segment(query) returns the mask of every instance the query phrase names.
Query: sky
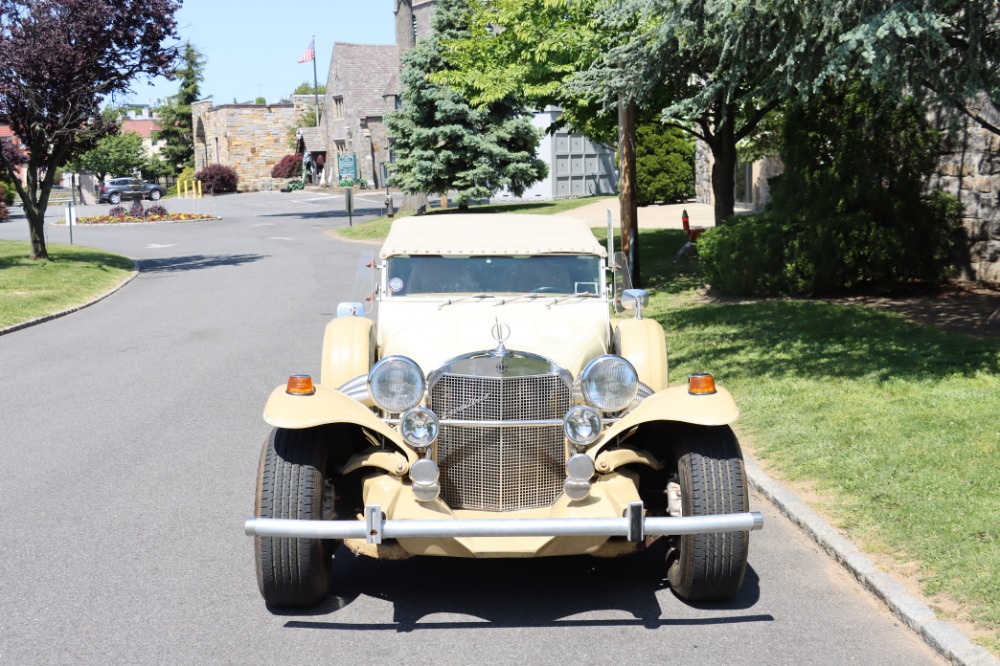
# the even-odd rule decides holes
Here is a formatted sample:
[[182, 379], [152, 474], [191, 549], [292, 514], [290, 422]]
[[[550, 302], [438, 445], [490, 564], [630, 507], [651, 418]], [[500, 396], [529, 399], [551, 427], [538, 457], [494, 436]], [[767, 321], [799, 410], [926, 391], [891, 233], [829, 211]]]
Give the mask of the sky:
[[[312, 63], [298, 63], [315, 34], [317, 79], [320, 84], [325, 85], [334, 42], [385, 44], [394, 43], [393, 0], [369, 0], [360, 2], [345, 0], [291, 0], [286, 4], [260, 0], [185, 0], [176, 15], [180, 42], [189, 40], [206, 58], [201, 93], [202, 98], [212, 96], [216, 104], [253, 101], [260, 95], [270, 103], [287, 96], [301, 83], [314, 81]], [[143, 104], [178, 93], [179, 82], [158, 78], [133, 81], [133, 92], [121, 101]]]

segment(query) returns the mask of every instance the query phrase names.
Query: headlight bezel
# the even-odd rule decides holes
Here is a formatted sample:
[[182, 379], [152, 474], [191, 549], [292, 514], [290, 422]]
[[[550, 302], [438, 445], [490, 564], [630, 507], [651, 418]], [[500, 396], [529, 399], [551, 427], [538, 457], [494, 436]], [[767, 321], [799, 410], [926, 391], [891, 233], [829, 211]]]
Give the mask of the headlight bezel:
[[[586, 448], [598, 440], [603, 430], [603, 423], [600, 412], [590, 405], [574, 405], [565, 415], [563, 421], [563, 431], [565, 436], [575, 447]], [[591, 427], [590, 435], [579, 436], [579, 431], [573, 428], [573, 422], [581, 418], [586, 419]]]
[[[407, 357], [399, 355], [384, 357], [376, 362], [369, 371], [367, 384], [370, 396], [377, 406], [384, 411], [391, 414], [401, 414], [419, 405], [424, 400], [427, 388], [426, 377], [417, 363]], [[392, 377], [390, 373], [404, 373], [409, 381], [411, 388], [406, 392], [399, 391], [397, 396], [385, 390], [391, 387]]]
[[[637, 398], [640, 384], [637, 371], [627, 359], [613, 354], [605, 354], [592, 359], [581, 372], [578, 384], [582, 395], [586, 403], [603, 413], [614, 413], [622, 411], [634, 404]], [[608, 390], [611, 386], [619, 387], [617, 391]], [[623, 384], [620, 380], [625, 379]]]
[[[440, 421], [436, 414], [431, 410], [424, 407], [417, 406], [409, 409], [400, 416], [399, 431], [406, 443], [418, 451], [425, 451], [434, 445], [440, 433]], [[423, 418], [426, 422], [422, 425], [429, 430], [429, 436], [419, 438], [414, 435], [412, 420], [415, 418]]]

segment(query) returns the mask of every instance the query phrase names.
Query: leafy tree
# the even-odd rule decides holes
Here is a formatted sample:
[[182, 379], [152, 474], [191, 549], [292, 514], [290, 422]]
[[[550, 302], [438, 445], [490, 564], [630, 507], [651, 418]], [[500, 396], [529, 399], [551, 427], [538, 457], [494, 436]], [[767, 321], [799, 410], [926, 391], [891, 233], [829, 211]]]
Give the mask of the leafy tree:
[[734, 213], [737, 144], [753, 135], [759, 123], [773, 110], [795, 93], [794, 76], [819, 69], [820, 57], [802, 46], [809, 37], [800, 32], [804, 13], [817, 10], [808, 3], [789, 3], [782, 0], [737, 0], [725, 3], [706, 3], [699, 0], [623, 0], [608, 6], [601, 14], [601, 25], [620, 37], [620, 43], [595, 60], [594, 64], [575, 78], [569, 88], [610, 109], [625, 90], [642, 106], [668, 100], [661, 108], [664, 122], [692, 134], [706, 143], [713, 154], [712, 182], [717, 225]]
[[657, 201], [679, 201], [694, 195], [694, 141], [690, 136], [675, 128], [663, 126], [657, 122], [639, 124], [637, 128], [636, 147], [636, 176], [639, 205], [648, 205]]
[[[29, 224], [33, 258], [48, 258], [43, 231], [44, 218], [57, 169], [71, 158], [92, 148], [101, 138], [116, 131], [116, 125], [105, 122], [100, 111], [101, 101], [111, 94], [128, 92], [130, 84], [140, 74], [157, 75], [167, 70], [176, 54], [162, 42], [177, 35], [174, 14], [181, 4], [175, 0], [118, 0], [112, 4], [101, 0], [0, 0], [0, 123], [7, 124], [22, 143], [29, 156], [25, 167], [26, 187], [14, 180]], [[13, 178], [16, 168], [0, 150], [0, 163]]]
[[168, 99], [166, 104], [154, 110], [159, 120], [159, 129], [152, 134], [155, 141], [166, 141], [160, 152], [165, 161], [173, 167], [172, 173], [176, 173], [186, 165], [193, 165], [194, 147], [193, 122], [191, 105], [200, 98], [200, 85], [203, 80], [205, 58], [189, 41], [183, 45], [180, 66], [172, 72], [180, 81], [178, 93]]
[[500, 98], [478, 108], [449, 86], [431, 81], [428, 75], [449, 69], [442, 41], [469, 35], [469, 8], [464, 0], [441, 0], [432, 19], [433, 36], [420, 42], [406, 54], [402, 74], [402, 109], [387, 115], [386, 124], [398, 157], [393, 165], [392, 182], [409, 194], [458, 190], [456, 199], [461, 209], [467, 207], [469, 200], [490, 196], [505, 186], [519, 196], [528, 186], [546, 176], [547, 165], [535, 157], [539, 136], [518, 99], [513, 97]]
[[173, 166], [166, 162], [158, 155], [154, 154], [145, 157], [139, 165], [138, 168], [143, 179], [149, 181], [156, 181], [163, 177], [174, 174], [174, 170]]
[[995, 0], [845, 0], [811, 18], [811, 24], [804, 25], [805, 31], [825, 53], [823, 66], [814, 79], [803, 78], [802, 83], [817, 88], [832, 80], [842, 82], [864, 75], [874, 84], [900, 96], [915, 95], [926, 96], [969, 115], [992, 133], [1000, 134], [998, 107], [1000, 103], [1000, 4]]
[[141, 169], [146, 159], [142, 138], [137, 132], [123, 132], [103, 137], [95, 147], [76, 158], [72, 162], [72, 167], [79, 171], [89, 171], [96, 174], [98, 182], [103, 181], [106, 175], [129, 175]]
[[320, 84], [316, 87], [311, 83], [307, 81], [304, 81], [298, 85], [293, 92], [293, 95], [311, 95], [316, 94], [325, 96], [326, 88], [325, 84]]

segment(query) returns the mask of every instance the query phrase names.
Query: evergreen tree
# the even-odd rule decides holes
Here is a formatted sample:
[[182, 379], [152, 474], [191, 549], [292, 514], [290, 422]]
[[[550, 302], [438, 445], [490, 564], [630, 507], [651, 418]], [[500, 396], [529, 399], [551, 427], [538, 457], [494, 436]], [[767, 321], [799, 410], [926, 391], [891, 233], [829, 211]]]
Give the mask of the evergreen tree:
[[180, 79], [179, 94], [170, 97], [165, 105], [154, 110], [159, 120], [160, 129], [153, 133], [154, 140], [162, 140], [166, 142], [160, 152], [161, 156], [172, 168], [172, 172], [176, 173], [185, 166], [193, 163], [194, 147], [193, 124], [191, 105], [200, 98], [200, 84], [203, 79], [205, 59], [191, 43], [186, 42], [182, 52], [182, 64], [174, 73]]
[[397, 158], [393, 165], [391, 182], [409, 194], [455, 191], [460, 208], [467, 207], [469, 200], [488, 197], [505, 187], [516, 195], [522, 194], [527, 187], [545, 177], [547, 170], [545, 163], [535, 157], [539, 136], [517, 98], [510, 96], [495, 100], [481, 107], [473, 107], [467, 98], [446, 85], [430, 81], [429, 75], [451, 69], [442, 41], [469, 36], [469, 7], [465, 0], [442, 0], [437, 6], [432, 20], [433, 36], [420, 42], [405, 55], [402, 74], [402, 110], [387, 115], [386, 122]]

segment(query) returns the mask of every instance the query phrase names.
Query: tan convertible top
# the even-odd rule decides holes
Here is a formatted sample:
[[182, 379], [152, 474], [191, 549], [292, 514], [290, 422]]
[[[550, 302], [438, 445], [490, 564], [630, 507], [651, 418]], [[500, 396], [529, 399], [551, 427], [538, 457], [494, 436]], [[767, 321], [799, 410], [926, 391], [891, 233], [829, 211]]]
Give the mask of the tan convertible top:
[[486, 214], [454, 214], [408, 217], [395, 221], [382, 247], [380, 257], [385, 258], [400, 255], [526, 255], [560, 253], [606, 256], [606, 251], [583, 221], [571, 217], [539, 215]]

